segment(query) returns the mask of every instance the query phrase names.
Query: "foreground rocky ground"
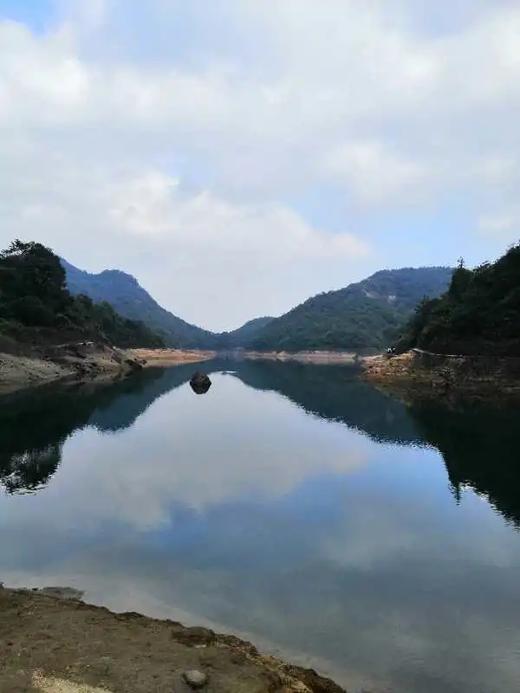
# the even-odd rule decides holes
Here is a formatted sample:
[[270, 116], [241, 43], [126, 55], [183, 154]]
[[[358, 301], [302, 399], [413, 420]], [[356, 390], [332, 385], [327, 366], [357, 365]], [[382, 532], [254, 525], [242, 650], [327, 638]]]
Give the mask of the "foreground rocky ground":
[[342, 693], [343, 689], [312, 671], [289, 665], [275, 658], [261, 655], [251, 644], [232, 636], [220, 635], [203, 628], [187, 628], [178, 623], [152, 619], [136, 614], [115, 614], [104, 608], [87, 605], [76, 599], [62, 599], [67, 592], [52, 590], [48, 593], [0, 588], [0, 692], [5, 693], [184, 693], [196, 689], [212, 693]]

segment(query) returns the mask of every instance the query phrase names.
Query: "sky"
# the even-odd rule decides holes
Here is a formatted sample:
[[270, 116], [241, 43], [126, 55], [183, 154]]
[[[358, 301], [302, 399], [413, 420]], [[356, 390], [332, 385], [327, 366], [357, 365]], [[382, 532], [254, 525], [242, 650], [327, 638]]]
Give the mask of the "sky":
[[520, 237], [520, 40], [520, 0], [326, 0], [81, 0], [0, 0], [0, 242], [3, 248], [14, 238], [41, 241], [77, 266], [92, 272], [114, 267], [132, 273], [161, 304], [187, 320], [213, 330], [233, 329], [256, 315], [280, 315], [312, 294], [345, 286], [383, 268], [454, 264], [461, 255], [470, 266], [496, 257]]

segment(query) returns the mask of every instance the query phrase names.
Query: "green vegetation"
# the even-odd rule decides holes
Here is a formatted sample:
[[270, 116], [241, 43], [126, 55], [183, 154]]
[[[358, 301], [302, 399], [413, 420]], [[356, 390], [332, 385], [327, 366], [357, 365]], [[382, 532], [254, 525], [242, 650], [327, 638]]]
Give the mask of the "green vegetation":
[[21, 341], [49, 343], [77, 339], [84, 339], [107, 342], [121, 347], [140, 346], [161, 346], [163, 341], [143, 324], [122, 317], [106, 302], [97, 304], [85, 295], [72, 296], [66, 286], [65, 272], [58, 257], [49, 249], [38, 243], [16, 241], [0, 254], [0, 332]]
[[119, 313], [130, 319], [139, 320], [161, 336], [167, 346], [178, 348], [233, 349], [249, 343], [272, 318], [266, 317], [253, 319], [238, 329], [228, 332], [214, 333], [187, 322], [163, 308], [153, 298], [137, 281], [133, 276], [118, 270], [106, 270], [95, 275], [78, 269], [63, 259], [61, 261], [66, 273], [67, 285], [70, 292], [76, 295], [83, 294], [90, 296], [94, 301], [106, 301]]
[[448, 291], [440, 298], [421, 302], [399, 343], [399, 351], [415, 347], [439, 353], [463, 354], [520, 355], [520, 244], [516, 244], [496, 262], [484, 264], [473, 270], [466, 269], [462, 260], [454, 273]]
[[352, 350], [380, 349], [395, 341], [417, 303], [426, 296], [435, 297], [446, 291], [453, 270], [442, 267], [380, 271], [363, 281], [340, 290], [315, 296], [279, 318], [263, 317], [252, 320], [236, 330], [217, 334], [188, 323], [164, 309], [142, 288], [133, 276], [117, 270], [106, 270], [98, 274], [87, 273], [62, 260], [66, 273], [68, 289], [74, 294], [86, 294], [96, 301], [108, 301], [116, 311], [128, 318], [141, 321], [160, 335], [168, 346], [183, 348], [227, 349], [250, 348], [259, 350], [296, 351], [309, 349]]
[[274, 318], [265, 316], [254, 319], [247, 322], [239, 328], [232, 331], [220, 333], [214, 336], [218, 339], [218, 349], [233, 349], [240, 348], [252, 343], [267, 325], [272, 322]]
[[61, 258], [62, 264], [65, 270], [68, 290], [74, 295], [84, 294], [96, 302], [107, 302], [121, 315], [133, 321], [140, 321], [159, 336], [167, 346], [178, 348], [217, 348], [218, 337], [213, 333], [191, 324], [174, 315], [159, 305], [146, 290], [142, 288], [133, 276], [118, 270], [106, 270], [96, 275], [80, 270]]
[[292, 351], [312, 349], [341, 350], [379, 350], [387, 346], [397, 338], [403, 325], [418, 302], [426, 296], [437, 296], [447, 289], [452, 272], [451, 268], [439, 267], [414, 269], [383, 270], [360, 282], [339, 290], [321, 294], [311, 298], [281, 317], [268, 322], [246, 346], [259, 350]]

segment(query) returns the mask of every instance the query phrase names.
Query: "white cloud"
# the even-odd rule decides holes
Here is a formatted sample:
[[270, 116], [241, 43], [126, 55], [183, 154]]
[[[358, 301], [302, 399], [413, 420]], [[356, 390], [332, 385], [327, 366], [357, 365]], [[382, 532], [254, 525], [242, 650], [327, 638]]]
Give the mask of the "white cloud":
[[363, 241], [348, 233], [328, 234], [310, 226], [297, 214], [286, 207], [276, 204], [255, 206], [232, 204], [207, 191], [200, 192], [195, 195], [183, 195], [179, 188], [179, 181], [156, 172], [150, 172], [144, 176], [123, 182], [115, 187], [112, 207], [109, 212], [113, 220], [113, 227], [123, 232], [142, 234], [156, 234], [168, 243], [176, 243], [210, 255], [231, 253], [252, 257], [259, 263], [264, 259], [283, 267], [289, 262], [306, 258], [318, 262], [323, 259], [330, 261], [340, 257], [343, 261], [356, 260], [369, 254], [369, 248]]
[[489, 235], [502, 237], [515, 243], [520, 237], [520, 209], [513, 210], [506, 210], [500, 213], [481, 216], [478, 221], [478, 227], [484, 233]]
[[[272, 500], [290, 493], [314, 476], [329, 474], [345, 477], [361, 468], [368, 462], [370, 442], [358, 433], [347, 434], [342, 424], [332, 423], [327, 427], [317, 418], [306, 419], [307, 414], [283, 397], [272, 393], [254, 391], [231, 375], [211, 375], [214, 385], [206, 398], [195, 397], [187, 384], [159, 399], [139, 418], [139, 425], [126, 430], [123, 435], [102, 433], [89, 428], [77, 432], [64, 444], [63, 457], [74, 463], [61, 465], [45, 492], [40, 497], [44, 503], [57, 496], [71, 500], [55, 505], [55, 512], [47, 517], [49, 526], [61, 528], [66, 526], [97, 527], [105, 522], [122, 523], [142, 531], [157, 529], [171, 521], [173, 511], [180, 507], [203, 513], [227, 503], [232, 503], [250, 495], [258, 499]], [[233, 430], [233, 455], [231, 459], [222, 441], [222, 430]], [[302, 435], [308, 436], [308, 445], [301, 448], [297, 457], [288, 457], [287, 451], [294, 449], [295, 440], [302, 441]], [[202, 421], [205, 429], [204, 445], [193, 444], [199, 438]], [[110, 459], [110, 465], [92, 464], [93, 460]], [[67, 493], [70, 487], [81, 488], [81, 495]], [[239, 410], [242, 424], [234, 426]], [[309, 428], [302, 434], [302, 419]], [[250, 443], [253, 436], [257, 442], [253, 450]], [[150, 464], [142, 465], [144, 456]]]
[[[169, 303], [174, 303], [181, 314], [217, 329], [223, 324], [212, 318], [212, 314], [225, 315], [237, 326], [250, 315], [251, 305], [263, 305], [268, 313], [278, 313], [322, 288], [313, 273], [328, 271], [328, 280], [340, 285], [346, 268], [351, 267], [370, 256], [370, 246], [350, 233], [331, 234], [311, 226], [300, 216], [285, 206], [274, 203], [253, 205], [233, 204], [205, 190], [188, 196], [180, 190], [178, 181], [151, 171], [145, 176], [124, 182], [116, 186], [107, 227], [124, 236], [129, 234], [143, 236], [155, 244], [158, 256], [168, 258], [172, 273], [156, 276], [153, 282], [155, 293]], [[172, 291], [176, 291], [175, 302], [170, 297]]]
[[31, 168], [33, 162], [46, 153], [30, 147], [23, 158], [16, 144], [17, 155], [13, 157], [21, 167], [20, 176], [24, 175], [24, 186], [16, 180], [5, 181], [0, 211], [6, 229], [16, 229], [11, 237], [34, 238], [36, 229], [40, 239], [56, 248], [73, 263], [96, 271], [115, 266], [134, 273], [159, 301], [186, 318], [216, 329], [237, 326], [249, 318], [254, 310], [277, 314], [328, 285], [342, 286], [346, 272], [359, 270], [370, 257], [370, 245], [348, 232], [332, 234], [311, 225], [299, 214], [279, 203], [233, 203], [207, 190], [195, 192], [184, 189], [179, 180], [153, 169], [138, 174], [100, 166], [85, 159], [81, 169], [59, 155], [49, 156], [45, 178]]
[[379, 142], [354, 142], [339, 147], [326, 155], [324, 163], [324, 171], [344, 182], [360, 201], [369, 204], [396, 199], [395, 195], [401, 195], [413, 193], [426, 181], [426, 173], [420, 165], [412, 161], [407, 161], [384, 149]]
[[[0, 20], [0, 142], [3, 158], [0, 173], [0, 242], [5, 243], [15, 236], [37, 237], [89, 269], [101, 269], [103, 263], [131, 271], [173, 311], [208, 325], [206, 296], [218, 292], [210, 324], [227, 329], [256, 314], [279, 313], [312, 292], [344, 285], [396, 257], [398, 246], [371, 232], [371, 222], [386, 213], [393, 226], [410, 206], [449, 213], [452, 198], [469, 200], [466, 227], [485, 229], [490, 208], [502, 215], [515, 204], [520, 180], [516, 113], [520, 107], [520, 9], [513, 3], [480, 4], [467, 13], [467, 20], [434, 35], [417, 29], [421, 13], [413, 3], [402, 0], [392, 13], [385, 2], [358, 3], [335, 0], [319, 5], [310, 0], [228, 2], [217, 11], [214, 6], [152, 0], [141, 15], [137, 4], [99, 2], [59, 3], [62, 20], [46, 33], [35, 34], [21, 24]], [[335, 196], [342, 202], [329, 209], [328, 196]], [[431, 262], [450, 260], [436, 255]]]

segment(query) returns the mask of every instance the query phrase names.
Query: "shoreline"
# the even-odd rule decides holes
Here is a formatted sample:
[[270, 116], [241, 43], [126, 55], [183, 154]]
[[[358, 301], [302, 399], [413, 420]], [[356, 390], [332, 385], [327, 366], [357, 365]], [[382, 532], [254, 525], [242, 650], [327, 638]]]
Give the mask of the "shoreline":
[[321, 350], [293, 352], [275, 352], [249, 351], [245, 350], [231, 353], [234, 357], [249, 360], [264, 360], [285, 362], [289, 361], [295, 362], [327, 365], [340, 364], [354, 364], [358, 362], [359, 357], [357, 353], [344, 351], [331, 351]]
[[142, 348], [131, 348], [125, 349], [89, 342], [79, 342], [43, 348], [26, 349], [24, 353], [0, 352], [0, 394], [7, 394], [14, 391], [60, 381], [75, 381], [113, 379], [127, 376], [144, 368], [164, 368], [193, 363], [201, 363], [220, 357], [283, 362], [294, 362], [321, 365], [359, 364], [360, 358], [355, 352], [314, 351], [290, 352], [229, 351], [220, 352], [209, 350], [164, 348], [160, 349]]
[[449, 397], [462, 396], [483, 399], [497, 398], [520, 398], [520, 357], [501, 357], [435, 354], [417, 349], [396, 355], [361, 356], [353, 352], [311, 351], [294, 352], [224, 351], [164, 348], [160, 349], [140, 348], [123, 349], [90, 342], [82, 342], [49, 347], [24, 354], [0, 353], [0, 394], [60, 381], [84, 381], [120, 379], [146, 368], [167, 368], [179, 365], [202, 363], [219, 357], [243, 360], [285, 362], [320, 365], [350, 365], [358, 367], [362, 378], [381, 388], [392, 390], [397, 394], [407, 392], [426, 397], [444, 396]]
[[164, 348], [160, 349], [140, 348], [126, 349], [127, 354], [141, 362], [144, 367], [166, 367], [184, 364], [204, 362], [210, 360], [216, 356], [217, 352], [209, 350], [183, 349]]
[[207, 628], [185, 626], [170, 620], [158, 620], [134, 613], [115, 613], [106, 608], [81, 602], [81, 593], [67, 588], [48, 588], [43, 590], [9, 589], [0, 586], [0, 608], [2, 615], [0, 622], [0, 690], [39, 691], [47, 693], [141, 693], [191, 690], [183, 680], [183, 673], [195, 669], [207, 677], [207, 684], [200, 689], [219, 693], [345, 693], [343, 688], [312, 670], [290, 664], [276, 657], [260, 653], [251, 643], [231, 635], [218, 634]]
[[9, 353], [0, 353], [0, 394], [8, 394], [17, 390], [47, 384], [52, 382], [115, 379], [126, 377], [147, 367], [170, 366], [206, 361], [213, 356], [213, 352], [203, 352], [179, 350], [122, 349], [89, 342], [81, 342], [50, 347], [24, 355]]
[[409, 393], [424, 397], [438, 397], [451, 398], [462, 397], [485, 400], [502, 399], [518, 399], [520, 395], [520, 357], [492, 357], [484, 356], [435, 354], [416, 349], [401, 354], [389, 356], [383, 355], [360, 358], [362, 378], [373, 384], [398, 393]]

